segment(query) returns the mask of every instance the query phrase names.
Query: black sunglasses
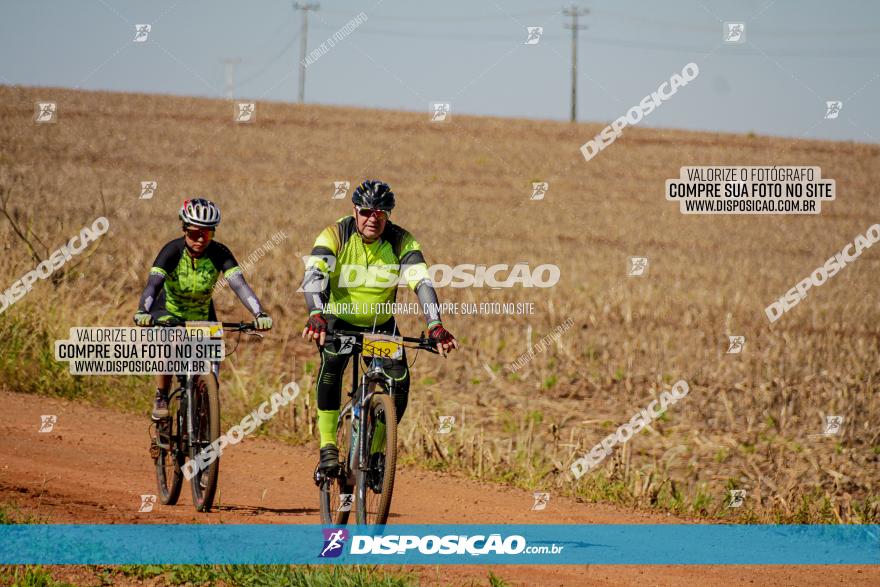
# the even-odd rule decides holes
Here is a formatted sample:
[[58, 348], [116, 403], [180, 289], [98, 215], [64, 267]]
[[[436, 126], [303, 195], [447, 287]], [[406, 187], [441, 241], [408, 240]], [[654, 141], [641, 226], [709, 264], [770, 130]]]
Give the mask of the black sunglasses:
[[365, 208], [358, 207], [357, 209], [360, 216], [364, 218], [369, 218], [375, 214], [379, 219], [387, 219], [390, 213], [388, 211], [384, 210]]

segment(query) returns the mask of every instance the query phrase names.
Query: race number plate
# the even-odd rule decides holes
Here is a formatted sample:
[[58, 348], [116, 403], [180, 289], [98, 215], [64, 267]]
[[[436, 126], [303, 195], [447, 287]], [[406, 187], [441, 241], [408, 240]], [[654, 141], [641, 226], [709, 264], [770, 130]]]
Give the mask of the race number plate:
[[222, 339], [223, 333], [222, 323], [206, 321], [186, 321], [185, 326], [188, 337], [195, 337], [197, 332], [201, 332], [204, 339]]
[[363, 334], [363, 349], [362, 354], [367, 357], [374, 357], [394, 359], [400, 359], [403, 352], [403, 341], [402, 337], [380, 334]]

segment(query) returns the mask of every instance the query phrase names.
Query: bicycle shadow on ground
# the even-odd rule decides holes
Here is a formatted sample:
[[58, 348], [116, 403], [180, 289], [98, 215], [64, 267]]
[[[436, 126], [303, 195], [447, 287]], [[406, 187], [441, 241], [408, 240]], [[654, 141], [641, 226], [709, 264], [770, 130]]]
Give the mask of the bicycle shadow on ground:
[[230, 504], [226, 504], [218, 505], [213, 508], [214, 511], [222, 512], [237, 513], [246, 515], [277, 514], [290, 514], [299, 515], [320, 514], [319, 509], [314, 507], [298, 508], [278, 508], [259, 506]]

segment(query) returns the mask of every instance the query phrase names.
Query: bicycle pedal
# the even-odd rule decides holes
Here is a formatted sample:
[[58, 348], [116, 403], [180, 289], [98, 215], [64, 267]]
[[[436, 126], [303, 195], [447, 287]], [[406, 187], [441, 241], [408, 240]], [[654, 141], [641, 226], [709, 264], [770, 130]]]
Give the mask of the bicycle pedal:
[[152, 459], [156, 460], [159, 458], [160, 454], [160, 449], [157, 443], [153, 442], [152, 442], [149, 449], [149, 452]]

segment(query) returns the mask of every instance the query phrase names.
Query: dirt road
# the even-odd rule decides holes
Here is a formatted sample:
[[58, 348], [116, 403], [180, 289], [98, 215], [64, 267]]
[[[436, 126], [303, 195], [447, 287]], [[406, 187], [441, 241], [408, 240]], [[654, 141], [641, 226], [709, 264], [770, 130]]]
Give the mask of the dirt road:
[[[316, 450], [264, 440], [246, 440], [223, 453], [218, 506], [211, 514], [195, 514], [185, 485], [179, 505], [172, 507], [157, 505], [151, 513], [138, 513], [142, 494], [156, 494], [154, 471], [148, 453], [148, 420], [138, 416], [47, 397], [0, 392], [0, 399], [5, 407], [0, 425], [0, 502], [11, 502], [54, 523], [319, 523], [316, 489], [310, 478], [316, 461]], [[571, 523], [589, 524], [682, 522], [679, 518], [630, 511], [553, 496], [546, 511], [530, 511], [533, 501], [530, 492], [407, 467], [398, 472], [391, 523]], [[862, 567], [606, 566], [587, 565], [542, 567], [498, 566], [492, 572], [513, 584], [572, 585], [799, 585], [880, 585], [880, 567]], [[447, 566], [439, 569], [441, 581], [457, 584], [474, 579], [484, 583], [488, 568]], [[39, 432], [41, 414], [58, 416], [52, 432]], [[434, 582], [438, 573], [433, 566], [423, 577]]]

